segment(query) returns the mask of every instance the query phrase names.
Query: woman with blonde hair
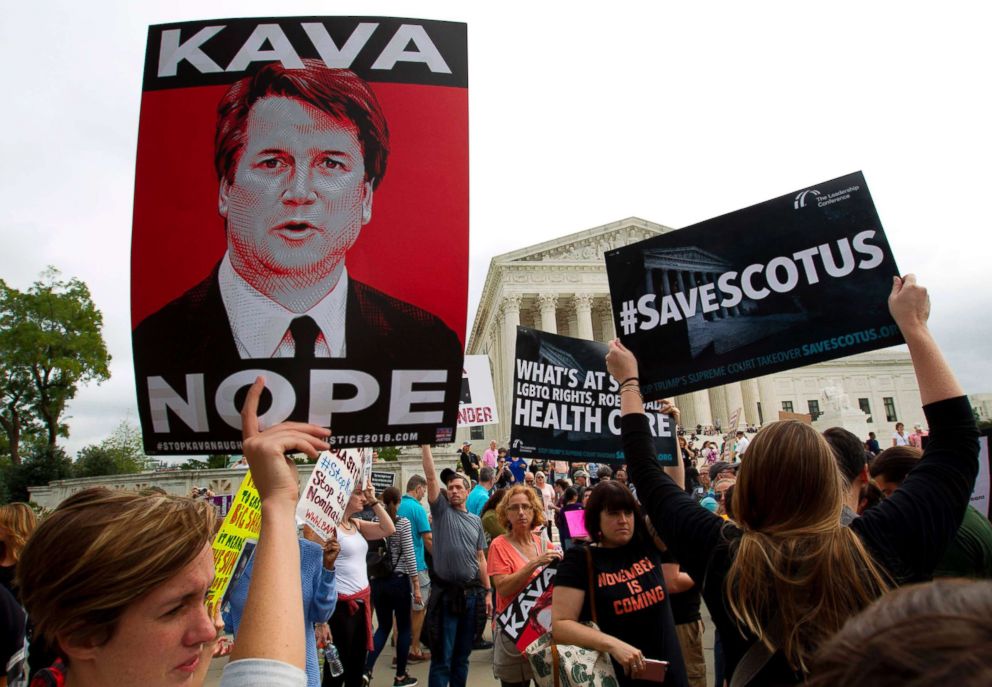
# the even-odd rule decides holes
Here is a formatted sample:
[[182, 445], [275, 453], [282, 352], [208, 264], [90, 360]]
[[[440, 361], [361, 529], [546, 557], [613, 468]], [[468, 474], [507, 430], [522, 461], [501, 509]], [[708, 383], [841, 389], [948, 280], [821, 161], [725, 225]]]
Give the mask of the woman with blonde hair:
[[0, 506], [0, 584], [7, 588], [16, 598], [20, 597], [13, 588], [13, 582], [17, 564], [28, 538], [37, 526], [37, 519], [35, 514], [28, 504], [20, 502], [16, 502]]
[[[525, 485], [516, 485], [506, 492], [496, 509], [498, 519], [507, 532], [493, 539], [488, 552], [488, 571], [493, 580], [496, 593], [495, 614], [501, 613], [521, 590], [547, 565], [560, 559], [561, 555], [557, 550], [549, 549], [544, 539], [534, 532], [546, 523], [542, 499], [533, 488]], [[498, 627], [494, 633], [494, 674], [501, 682], [502, 687], [525, 685], [532, 679], [530, 664]]]
[[929, 579], [962, 519], [977, 473], [977, 431], [969, 404], [928, 329], [929, 299], [912, 274], [894, 280], [888, 308], [906, 340], [912, 357], [928, 422], [933, 429], [925, 456], [896, 493], [845, 528], [839, 524], [842, 506], [841, 477], [828, 443], [812, 427], [793, 421], [775, 422], [762, 429], [752, 441], [739, 473], [732, 500], [735, 521], [727, 522], [700, 508], [658, 467], [638, 385], [637, 359], [617, 341], [611, 343], [606, 362], [613, 377], [624, 382], [621, 389], [622, 434], [627, 462], [652, 522], [686, 573], [703, 583], [702, 592], [723, 641], [727, 676], [734, 684], [798, 684], [807, 675], [813, 654], [822, 643], [893, 584]]

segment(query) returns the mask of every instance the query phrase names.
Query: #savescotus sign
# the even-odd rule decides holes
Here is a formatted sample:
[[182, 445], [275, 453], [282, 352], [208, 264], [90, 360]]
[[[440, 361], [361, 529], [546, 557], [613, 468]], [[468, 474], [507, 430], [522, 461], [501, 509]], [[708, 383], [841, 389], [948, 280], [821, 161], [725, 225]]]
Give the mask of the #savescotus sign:
[[622, 341], [639, 359], [642, 392], [651, 399], [693, 391], [901, 343], [902, 338], [886, 307], [893, 276], [899, 273], [862, 174], [858, 172], [700, 223], [605, 253], [616, 327]]

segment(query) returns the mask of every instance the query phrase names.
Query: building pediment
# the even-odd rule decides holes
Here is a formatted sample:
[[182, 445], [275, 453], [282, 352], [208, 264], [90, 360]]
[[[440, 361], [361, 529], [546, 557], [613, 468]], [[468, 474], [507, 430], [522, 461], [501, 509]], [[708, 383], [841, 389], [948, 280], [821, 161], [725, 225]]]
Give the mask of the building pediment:
[[687, 271], [722, 272], [732, 267], [726, 260], [695, 246], [670, 249], [656, 249], [644, 251], [644, 263], [646, 268], [653, 269], [667, 269]]
[[603, 254], [607, 251], [646, 239], [672, 230], [671, 228], [635, 217], [631, 217], [623, 220], [572, 234], [497, 256], [492, 260], [496, 264], [502, 264], [544, 262], [584, 262], [603, 264]]

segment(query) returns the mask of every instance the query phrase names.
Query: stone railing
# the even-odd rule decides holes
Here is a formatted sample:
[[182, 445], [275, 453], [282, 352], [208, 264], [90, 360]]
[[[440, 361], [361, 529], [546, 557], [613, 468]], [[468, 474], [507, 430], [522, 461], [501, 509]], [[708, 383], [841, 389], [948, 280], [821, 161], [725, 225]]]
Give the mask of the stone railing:
[[[193, 486], [210, 488], [217, 495], [234, 493], [238, 489], [246, 471], [238, 468], [195, 470], [181, 470], [177, 469], [108, 476], [69, 479], [53, 481], [46, 486], [29, 487], [30, 500], [46, 511], [52, 510], [67, 497], [83, 489], [100, 486], [118, 490], [138, 490], [157, 486], [174, 495], [189, 495]], [[409, 478], [415, 474], [423, 474], [419, 448], [403, 449], [397, 461], [383, 461], [376, 463], [373, 469], [377, 472], [391, 472], [396, 475], [393, 483], [402, 493]], [[438, 469], [455, 465], [456, 455], [450, 450], [435, 449], [435, 458]], [[311, 463], [297, 466], [301, 488], [307, 482], [314, 467]]]

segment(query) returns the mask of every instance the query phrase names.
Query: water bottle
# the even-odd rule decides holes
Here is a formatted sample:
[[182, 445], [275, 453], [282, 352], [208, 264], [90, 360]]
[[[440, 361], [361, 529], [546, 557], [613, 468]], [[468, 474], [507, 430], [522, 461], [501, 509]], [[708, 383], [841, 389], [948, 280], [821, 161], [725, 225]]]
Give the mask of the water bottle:
[[325, 657], [332, 677], [337, 677], [342, 675], [344, 671], [340, 658], [339, 652], [335, 645], [331, 644], [325, 650]]

